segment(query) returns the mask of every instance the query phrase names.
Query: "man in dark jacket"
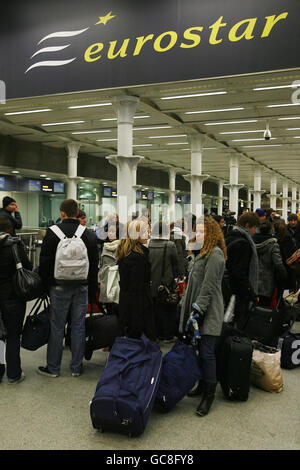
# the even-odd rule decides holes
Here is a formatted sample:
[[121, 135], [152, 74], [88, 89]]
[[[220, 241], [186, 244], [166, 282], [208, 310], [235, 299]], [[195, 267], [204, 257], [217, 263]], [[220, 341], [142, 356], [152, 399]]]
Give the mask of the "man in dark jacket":
[[[77, 376], [81, 374], [85, 345], [85, 318], [88, 302], [95, 302], [98, 285], [98, 254], [96, 234], [85, 228], [81, 238], [87, 249], [89, 267], [87, 280], [58, 280], [54, 278], [55, 261], [57, 248], [60, 240], [50, 227], [48, 228], [41, 248], [39, 273], [48, 289], [50, 294], [51, 316], [51, 332], [47, 352], [47, 366], [38, 368], [38, 373], [51, 377], [59, 377], [60, 371], [64, 332], [69, 312], [72, 325], [71, 334], [71, 344], [72, 358], [70, 365], [72, 376]], [[73, 237], [80, 224], [77, 218], [78, 212], [77, 202], [71, 199], [67, 199], [60, 205], [60, 213], [62, 221], [58, 228], [69, 238]]]
[[292, 214], [289, 214], [287, 221], [288, 219], [287, 229], [288, 231], [295, 241], [296, 246], [296, 250], [300, 248], [300, 223], [298, 222], [298, 218], [296, 214], [290, 213]]
[[[3, 198], [3, 207], [0, 211], [0, 216], [7, 216], [10, 220], [12, 224], [13, 228], [13, 230], [12, 235], [15, 236], [15, 230], [20, 230], [22, 227], [22, 220], [16, 201], [12, 198], [8, 196], [7, 196]], [[12, 215], [14, 212], [14, 216]]]
[[259, 225], [259, 219], [257, 213], [249, 212], [240, 216], [237, 223], [225, 240], [227, 248], [226, 276], [230, 293], [236, 295], [235, 312], [235, 318], [238, 328], [242, 329], [248, 317], [249, 306], [249, 302], [257, 298], [258, 292], [258, 259], [255, 245], [252, 238], [256, 231], [256, 229]]

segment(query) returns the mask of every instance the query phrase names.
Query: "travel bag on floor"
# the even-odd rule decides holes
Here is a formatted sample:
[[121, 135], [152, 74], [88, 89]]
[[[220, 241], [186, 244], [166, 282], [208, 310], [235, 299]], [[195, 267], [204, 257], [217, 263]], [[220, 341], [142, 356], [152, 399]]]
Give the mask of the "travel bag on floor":
[[280, 393], [283, 389], [283, 384], [282, 373], [280, 363], [280, 359], [281, 353], [279, 349], [263, 345], [257, 341], [253, 341], [253, 352], [250, 377], [251, 382], [258, 387], [266, 391], [273, 393]]
[[86, 329], [86, 336], [87, 338], [85, 348], [85, 359], [90, 360], [94, 351], [97, 350], [108, 347], [110, 348], [112, 347], [117, 336], [120, 336], [122, 333], [122, 329], [119, 322], [117, 315], [112, 314], [94, 313], [92, 308], [90, 314], [91, 315], [86, 316], [86, 321], [85, 325]]
[[253, 348], [251, 342], [248, 338], [235, 336], [228, 336], [225, 340], [221, 353], [221, 357], [219, 373], [219, 379], [224, 396], [229, 400], [247, 401], [250, 387], [250, 372], [252, 357], [252, 350]]
[[202, 375], [198, 365], [198, 361], [194, 349], [180, 341], [177, 341], [172, 348], [163, 358], [161, 376], [157, 394], [156, 397], [156, 403], [162, 411], [167, 412], [174, 408], [177, 403], [193, 388], [196, 382], [200, 379]]
[[[41, 298], [36, 301], [25, 321], [22, 333], [21, 346], [25, 349], [32, 351], [36, 350], [48, 343], [49, 338], [50, 334], [50, 321], [49, 317], [50, 313], [50, 309], [49, 302], [47, 298]], [[42, 308], [42, 311], [39, 310]]]
[[292, 369], [296, 368], [300, 366], [300, 333], [291, 333], [290, 329], [279, 338], [277, 348], [281, 350], [281, 367], [284, 369]]
[[157, 344], [147, 339], [144, 334], [140, 339], [121, 337], [116, 339], [110, 352], [95, 393], [90, 405], [90, 414], [93, 427], [102, 431], [108, 430], [127, 434], [131, 436], [138, 436], [144, 432], [154, 403], [160, 378], [162, 359], [162, 354]]
[[281, 332], [282, 321], [283, 319], [283, 313], [278, 308], [274, 310], [270, 308], [256, 306], [250, 310], [247, 322], [243, 329], [243, 330], [247, 335], [250, 339], [255, 340], [263, 344], [272, 346], [275, 338], [278, 338]]

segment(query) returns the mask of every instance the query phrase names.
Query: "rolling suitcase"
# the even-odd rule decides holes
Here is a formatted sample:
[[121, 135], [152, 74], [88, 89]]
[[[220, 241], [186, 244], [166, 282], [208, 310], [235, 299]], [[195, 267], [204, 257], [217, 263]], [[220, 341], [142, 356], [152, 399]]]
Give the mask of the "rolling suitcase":
[[197, 357], [195, 352], [192, 348], [180, 341], [177, 341], [169, 352], [163, 357], [161, 376], [157, 394], [156, 397], [156, 403], [162, 411], [167, 412], [174, 408], [177, 403], [193, 388], [196, 382], [200, 379], [202, 375], [198, 365]]
[[251, 342], [248, 338], [235, 336], [230, 336], [226, 338], [222, 351], [222, 358], [220, 366], [220, 382], [224, 396], [229, 400], [247, 401], [250, 387], [250, 375], [253, 347]]
[[93, 427], [102, 431], [108, 430], [127, 434], [131, 436], [137, 436], [143, 433], [147, 424], [155, 399], [160, 378], [162, 359], [162, 354], [157, 344], [147, 339], [144, 334], [140, 339], [121, 337], [117, 338], [109, 354], [106, 365], [97, 386], [96, 391], [90, 405], [90, 414]]

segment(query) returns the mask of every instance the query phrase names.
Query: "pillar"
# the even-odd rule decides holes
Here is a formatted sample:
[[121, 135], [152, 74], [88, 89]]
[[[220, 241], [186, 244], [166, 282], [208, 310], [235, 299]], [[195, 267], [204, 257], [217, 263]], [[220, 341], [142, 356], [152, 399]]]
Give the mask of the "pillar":
[[66, 149], [68, 153], [67, 157], [68, 159], [68, 169], [67, 192], [67, 198], [77, 200], [77, 181], [78, 183], [77, 170], [78, 157], [79, 149], [81, 144], [76, 142], [66, 143]]
[[294, 184], [292, 186], [292, 201], [291, 212], [295, 214], [297, 211], [297, 186], [298, 185]]
[[174, 222], [176, 219], [176, 212], [175, 197], [178, 192], [176, 189], [176, 169], [171, 167], [168, 168], [169, 178], [169, 192], [168, 190], [169, 196], [169, 222]]
[[202, 174], [202, 158], [203, 148], [206, 137], [205, 135], [197, 135], [189, 138], [191, 147], [191, 174], [182, 176], [190, 183], [191, 187], [191, 207], [192, 213], [199, 217], [203, 215], [203, 210], [202, 197], [206, 196], [202, 192], [203, 181], [207, 179], [209, 175]]
[[251, 198], [252, 192], [250, 188], [248, 188], [248, 192], [247, 193], [248, 197], [247, 202], [247, 207], [249, 211], [252, 211], [252, 202]]
[[132, 152], [133, 146], [133, 125], [134, 117], [139, 100], [136, 97], [124, 95], [126, 96], [117, 97], [114, 102], [114, 106], [117, 116], [118, 138], [118, 144], [117, 155], [112, 155], [105, 158], [117, 168], [117, 183], [118, 205], [118, 211], [120, 222], [124, 224], [131, 220], [131, 213], [136, 212], [136, 189], [135, 191], [136, 181], [137, 165], [144, 158], [139, 156], [133, 156]]
[[224, 182], [223, 180], [219, 180], [218, 185], [218, 215], [222, 216], [223, 212], [223, 202], [224, 198], [223, 196]]
[[270, 208], [274, 209], [275, 212], [277, 208], [277, 196], [278, 198], [277, 191], [277, 177], [276, 173], [272, 173], [271, 175], [270, 182]]
[[282, 218], [287, 222], [288, 201], [288, 181], [286, 180], [284, 180], [282, 186], [282, 194], [283, 192], [282, 199]]
[[259, 165], [254, 165], [254, 183], [253, 198], [254, 196], [253, 205], [253, 209], [254, 211], [259, 208], [261, 208], [261, 194], [265, 192], [261, 189], [261, 179], [262, 167]]
[[230, 155], [229, 160], [230, 180], [230, 184], [225, 184], [224, 186], [228, 187], [229, 191], [229, 207], [230, 211], [235, 213], [237, 219], [238, 215], [238, 207], [239, 193], [239, 189], [245, 185], [241, 184], [238, 184], [240, 155]]

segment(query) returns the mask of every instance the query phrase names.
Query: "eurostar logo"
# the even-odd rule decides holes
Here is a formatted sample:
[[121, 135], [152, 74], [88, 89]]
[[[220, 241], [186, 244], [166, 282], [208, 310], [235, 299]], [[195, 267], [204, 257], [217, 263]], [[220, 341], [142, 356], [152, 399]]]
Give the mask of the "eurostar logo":
[[[38, 45], [47, 40], [55, 38], [72, 38], [80, 35], [84, 33], [91, 28], [89, 27], [83, 29], [74, 31], [62, 31], [56, 32], [49, 34], [43, 38], [38, 42]], [[77, 57], [72, 57], [74, 58], [63, 60], [49, 60], [37, 62], [30, 66], [25, 72], [25, 74], [31, 70], [38, 67], [52, 67], [63, 66], [71, 63], [76, 60]], [[31, 56], [31, 59], [36, 56], [40, 54], [56, 52], [63, 50], [69, 47], [71, 44], [59, 46], [52, 46], [44, 47], [40, 49]], [[99, 16], [99, 21], [94, 26], [102, 24], [105, 26], [111, 20], [117, 16], [112, 14], [112, 10], [105, 16]]]

